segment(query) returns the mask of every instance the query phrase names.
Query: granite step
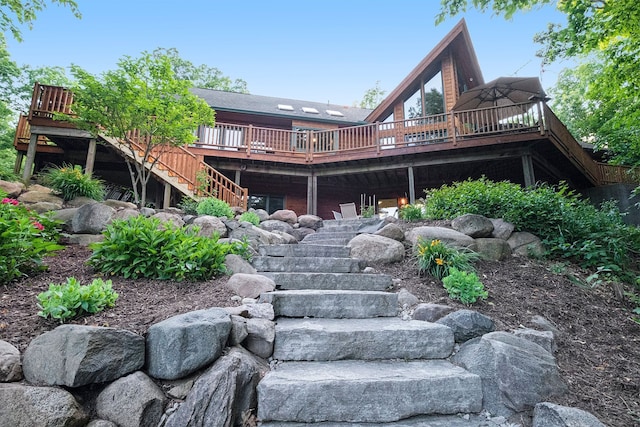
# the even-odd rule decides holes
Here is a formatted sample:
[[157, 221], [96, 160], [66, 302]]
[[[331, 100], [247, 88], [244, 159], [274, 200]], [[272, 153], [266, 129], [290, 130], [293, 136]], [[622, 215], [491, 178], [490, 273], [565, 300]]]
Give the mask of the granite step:
[[392, 287], [392, 276], [381, 274], [349, 273], [323, 273], [301, 272], [262, 272], [261, 274], [272, 279], [276, 284], [277, 290], [356, 290], [383, 291]]
[[454, 345], [454, 337], [452, 329], [441, 324], [419, 321], [405, 321], [396, 317], [390, 318], [356, 319], [300, 319], [282, 318], [277, 320], [273, 358], [282, 361], [328, 361], [337, 360], [424, 359], [444, 359], [451, 355]]
[[262, 427], [302, 427], [306, 426], [315, 427], [504, 427], [510, 425], [505, 423], [504, 417], [489, 417], [484, 415], [470, 414], [458, 414], [456, 415], [434, 415], [418, 416], [405, 419], [398, 421], [383, 423], [355, 422], [357, 423], [341, 422], [328, 422], [306, 423], [279, 421], [264, 422], [259, 425]]
[[352, 318], [356, 319], [380, 317], [395, 317], [398, 312], [398, 299], [396, 293], [372, 291], [324, 290], [288, 290], [263, 293], [260, 297], [260, 302], [273, 304], [275, 316], [292, 317], [337, 318]]
[[263, 245], [258, 248], [258, 253], [262, 256], [285, 257], [320, 257], [343, 258], [349, 258], [350, 254], [350, 248], [345, 246], [321, 245], [311, 244], [313, 245], [282, 244], [280, 245]]
[[280, 257], [258, 256], [253, 258], [252, 263], [253, 267], [259, 272], [316, 272], [339, 273], [357, 273], [362, 271], [364, 266], [361, 260], [350, 258], [316, 257], [292, 257], [288, 256]]
[[318, 232], [308, 235], [304, 237], [303, 241], [307, 243], [329, 239], [342, 239], [351, 240], [359, 234], [357, 232], [351, 231], [331, 232], [325, 231], [323, 232]]

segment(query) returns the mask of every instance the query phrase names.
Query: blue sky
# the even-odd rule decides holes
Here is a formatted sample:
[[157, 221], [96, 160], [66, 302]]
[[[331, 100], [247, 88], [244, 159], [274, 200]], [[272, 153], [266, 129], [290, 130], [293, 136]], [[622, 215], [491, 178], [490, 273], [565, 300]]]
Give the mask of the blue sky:
[[[125, 55], [136, 56], [143, 51], [151, 51], [158, 47], [177, 48], [183, 58], [220, 69], [228, 77], [245, 79], [252, 94], [352, 105], [377, 83], [389, 93], [450, 30], [463, 16], [456, 16], [435, 27], [434, 18], [439, 8], [439, 0], [326, 0], [322, 1], [286, 0], [259, 1], [241, 0], [224, 1], [204, 0], [77, 0], [83, 17], [79, 21], [65, 8], [51, 5], [40, 14], [32, 30], [24, 29], [22, 44], [8, 37], [10, 55], [18, 64], [61, 66], [78, 65], [93, 73], [115, 68], [118, 59]], [[540, 47], [533, 42], [534, 33], [544, 30], [549, 22], [563, 23], [565, 18], [550, 5], [540, 9], [518, 14], [511, 20], [472, 11], [464, 15], [485, 80], [512, 75], [540, 77], [545, 90], [554, 85], [560, 70], [569, 65], [560, 63], [543, 68], [535, 53]]]

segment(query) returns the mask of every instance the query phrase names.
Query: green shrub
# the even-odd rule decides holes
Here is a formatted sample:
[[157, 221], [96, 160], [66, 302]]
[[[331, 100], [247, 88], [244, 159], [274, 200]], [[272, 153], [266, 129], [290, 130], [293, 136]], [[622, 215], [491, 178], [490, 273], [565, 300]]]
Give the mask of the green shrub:
[[165, 280], [207, 280], [217, 275], [225, 273], [224, 257], [230, 253], [243, 254], [243, 243], [220, 243], [217, 238], [198, 236], [198, 227], [188, 228], [177, 227], [170, 223], [161, 224], [158, 219], [139, 216], [112, 222], [103, 233], [105, 240], [91, 245], [93, 252], [88, 263], [100, 272], [122, 276], [126, 278], [153, 278]]
[[399, 218], [408, 221], [418, 221], [424, 219], [424, 215], [423, 210], [424, 205], [418, 204], [408, 204], [401, 207], [399, 211]]
[[373, 218], [375, 214], [375, 206], [371, 205], [369, 206], [363, 206], [361, 210], [361, 216], [364, 218]]
[[42, 262], [44, 256], [63, 247], [56, 243], [59, 236], [59, 222], [51, 220], [48, 216], [35, 213], [30, 211], [15, 199], [3, 198], [0, 204], [0, 284], [6, 284], [18, 278], [28, 275], [29, 273], [46, 269]]
[[429, 241], [419, 238], [417, 243], [415, 256], [417, 260], [418, 268], [420, 274], [426, 274], [436, 278], [441, 279], [449, 274], [450, 269], [455, 268], [459, 270], [472, 272], [475, 270], [473, 264], [479, 257], [476, 253], [468, 249], [451, 247], [436, 239]]
[[41, 293], [37, 296], [39, 310], [38, 315], [45, 318], [49, 317], [60, 320], [61, 322], [85, 314], [94, 314], [114, 305], [119, 295], [112, 288], [112, 283], [109, 279], [106, 282], [101, 279], [95, 279], [88, 285], [81, 285], [79, 281], [74, 277], [70, 277], [65, 284], [50, 284], [48, 291]]
[[210, 198], [205, 198], [200, 201], [197, 206], [196, 211], [198, 215], [209, 215], [218, 217], [222, 217], [233, 218], [234, 214], [229, 204], [217, 198], [209, 197]]
[[186, 196], [182, 198], [180, 203], [178, 204], [178, 208], [183, 209], [181, 210], [185, 212], [185, 214], [192, 215], [197, 215], [197, 210], [198, 202], [195, 200], [189, 197]]
[[488, 296], [488, 292], [484, 289], [484, 285], [479, 279], [476, 273], [473, 272], [461, 271], [455, 268], [451, 268], [448, 275], [442, 279], [444, 288], [446, 289], [451, 299], [458, 300], [465, 304], [470, 304], [474, 303], [479, 299], [486, 299]]
[[258, 226], [260, 223], [260, 219], [258, 215], [254, 212], [245, 212], [240, 215], [239, 220], [239, 221], [243, 221], [248, 222], [254, 225], [254, 226]]
[[89, 175], [84, 174], [81, 167], [66, 164], [61, 167], [54, 166], [49, 168], [41, 175], [43, 183], [53, 189], [60, 194], [65, 201], [71, 200], [77, 197], [87, 197], [96, 200], [103, 200], [105, 192], [103, 183], [101, 180], [93, 178]]

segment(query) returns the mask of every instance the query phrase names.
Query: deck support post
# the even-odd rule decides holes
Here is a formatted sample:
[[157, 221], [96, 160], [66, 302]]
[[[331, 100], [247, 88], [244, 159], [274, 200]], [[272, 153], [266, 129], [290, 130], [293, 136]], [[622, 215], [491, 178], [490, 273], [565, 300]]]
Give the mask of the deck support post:
[[172, 187], [168, 182], [165, 182], [164, 185], [163, 205], [163, 209], [168, 209], [170, 206]]
[[241, 170], [239, 169], [235, 171], [234, 183], [239, 186], [240, 185], [241, 177]]
[[408, 171], [409, 191], [409, 203], [411, 204], [415, 204], [415, 186], [414, 171], [412, 166], [409, 166], [407, 170]]
[[317, 215], [317, 177], [314, 173], [307, 177], [307, 214], [313, 215]]
[[35, 161], [36, 150], [37, 146], [38, 134], [32, 133], [30, 137], [29, 145], [28, 146], [26, 159], [23, 171], [22, 178], [25, 184], [28, 182], [31, 177]]
[[17, 152], [16, 159], [14, 164], [14, 168], [13, 172], [15, 175], [19, 175], [22, 164], [23, 158], [24, 158], [24, 154], [21, 152]]
[[524, 178], [524, 182], [526, 187], [531, 187], [535, 185], [535, 177], [532, 158], [531, 154], [527, 153], [522, 155], [521, 159], [522, 159], [523, 172]]
[[90, 138], [89, 143], [85, 167], [85, 173], [87, 176], [91, 176], [93, 172], [96, 154], [97, 142], [95, 138]]

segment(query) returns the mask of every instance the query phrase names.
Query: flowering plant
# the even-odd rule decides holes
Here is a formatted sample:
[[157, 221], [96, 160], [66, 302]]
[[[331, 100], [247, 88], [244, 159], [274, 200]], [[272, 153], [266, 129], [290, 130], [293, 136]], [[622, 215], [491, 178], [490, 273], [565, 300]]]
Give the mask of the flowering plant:
[[456, 248], [448, 245], [437, 239], [428, 240], [419, 237], [416, 247], [415, 256], [417, 260], [418, 268], [420, 274], [426, 274], [438, 279], [448, 276], [451, 268], [456, 268], [457, 270], [470, 272], [475, 271], [472, 263], [478, 259], [478, 255], [474, 252], [466, 248]]

